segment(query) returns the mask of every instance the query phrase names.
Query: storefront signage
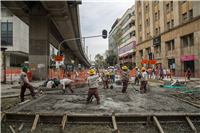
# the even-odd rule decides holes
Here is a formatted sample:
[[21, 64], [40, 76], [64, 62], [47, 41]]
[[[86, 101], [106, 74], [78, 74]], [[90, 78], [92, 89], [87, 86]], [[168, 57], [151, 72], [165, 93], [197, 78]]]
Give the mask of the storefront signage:
[[124, 46], [118, 50], [119, 55], [128, 51], [136, 48], [136, 42], [134, 41]]
[[150, 60], [150, 65], [156, 65], [157, 64], [157, 60]]
[[161, 36], [154, 38], [153, 41], [153, 45], [157, 45], [161, 43]]
[[190, 55], [188, 56], [182, 56], [180, 57], [180, 61], [189, 61], [194, 60], [194, 55]]
[[148, 60], [142, 60], [142, 64], [148, 64]]

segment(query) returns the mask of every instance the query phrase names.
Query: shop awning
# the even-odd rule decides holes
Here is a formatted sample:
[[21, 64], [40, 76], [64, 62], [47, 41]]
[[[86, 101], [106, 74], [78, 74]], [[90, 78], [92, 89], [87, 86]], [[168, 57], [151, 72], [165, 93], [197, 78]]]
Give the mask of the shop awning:
[[128, 54], [125, 54], [121, 56], [118, 58], [122, 58], [128, 56]]

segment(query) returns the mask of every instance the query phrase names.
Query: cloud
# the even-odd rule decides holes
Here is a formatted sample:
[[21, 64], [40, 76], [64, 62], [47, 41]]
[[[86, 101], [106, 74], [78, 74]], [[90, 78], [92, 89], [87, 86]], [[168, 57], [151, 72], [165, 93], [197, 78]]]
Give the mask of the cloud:
[[[115, 0], [115, 2], [85, 2], [84, 0], [80, 6], [79, 5], [81, 29], [82, 36], [90, 36], [101, 35], [103, 29], [106, 29], [108, 33], [108, 35], [111, 28], [111, 27], [117, 18], [121, 18], [128, 9], [129, 8], [131, 8], [133, 4], [134, 6], [134, 1], [128, 2], [120, 2]], [[108, 39], [104, 39], [101, 37], [97, 37], [99, 38], [92, 38], [86, 39], [85, 44], [86, 42], [85, 46], [89, 46], [88, 47], [89, 56], [91, 53], [92, 60], [94, 60], [95, 55], [99, 53], [99, 54], [104, 55], [102, 54], [106, 51], [104, 50], [108, 50]]]

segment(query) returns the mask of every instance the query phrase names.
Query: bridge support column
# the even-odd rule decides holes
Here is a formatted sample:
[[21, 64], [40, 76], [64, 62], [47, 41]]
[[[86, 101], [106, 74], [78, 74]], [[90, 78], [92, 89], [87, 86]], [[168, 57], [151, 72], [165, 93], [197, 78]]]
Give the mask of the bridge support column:
[[65, 56], [64, 64], [65, 66], [70, 65], [72, 64], [71, 59], [71, 51], [68, 49], [66, 49], [63, 53]]
[[78, 58], [75, 57], [75, 67], [78, 68], [80, 63], [79, 62]]
[[49, 19], [46, 11], [40, 3], [38, 3], [33, 6], [29, 15], [29, 69], [32, 73], [32, 77], [34, 80], [43, 79], [43, 80], [47, 78], [48, 78], [49, 68], [49, 25]]

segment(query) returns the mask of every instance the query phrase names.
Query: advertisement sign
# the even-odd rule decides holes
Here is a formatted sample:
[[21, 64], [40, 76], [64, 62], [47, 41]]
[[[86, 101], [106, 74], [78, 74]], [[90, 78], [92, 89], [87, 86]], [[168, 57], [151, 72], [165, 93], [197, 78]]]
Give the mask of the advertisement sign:
[[136, 48], [136, 42], [134, 41], [124, 46], [118, 50], [119, 55], [120, 54], [124, 53], [128, 51]]
[[180, 57], [180, 61], [189, 61], [194, 60], [194, 55], [189, 55], [187, 56], [182, 56]]
[[148, 60], [142, 60], [142, 64], [148, 64]]
[[153, 44], [156, 45], [160, 44], [161, 42], [161, 36], [157, 37], [153, 39]]

